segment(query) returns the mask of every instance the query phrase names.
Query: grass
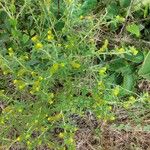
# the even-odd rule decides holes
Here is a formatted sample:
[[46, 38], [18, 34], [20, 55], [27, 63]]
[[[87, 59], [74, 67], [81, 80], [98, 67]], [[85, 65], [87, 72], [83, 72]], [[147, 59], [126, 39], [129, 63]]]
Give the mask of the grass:
[[112, 149], [149, 149], [150, 144], [148, 140], [149, 134], [149, 67], [149, 24], [150, 24], [149, 15], [150, 10], [149, 3], [144, 3], [131, 0], [126, 1], [122, 0], [110, 1], [84, 0], [63, 0], [53, 1], [55, 0], [32, 1], [28, 0], [18, 1], [1, 0], [0, 3], [0, 70], [0, 128], [0, 149], [38, 149], [63, 150], [67, 149], [71, 150]]

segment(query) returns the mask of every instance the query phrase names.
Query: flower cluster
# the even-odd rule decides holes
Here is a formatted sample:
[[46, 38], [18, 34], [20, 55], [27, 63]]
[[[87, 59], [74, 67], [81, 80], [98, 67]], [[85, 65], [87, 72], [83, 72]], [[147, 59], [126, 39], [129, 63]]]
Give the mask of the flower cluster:
[[25, 89], [25, 88], [27, 85], [27, 83], [21, 80], [19, 80], [15, 79], [13, 82], [19, 90], [21, 90]]
[[130, 46], [129, 48], [131, 53], [134, 55], [137, 55], [138, 54], [138, 50], [133, 46]]
[[132, 96], [130, 96], [128, 100], [124, 102], [123, 106], [126, 110], [127, 109], [131, 108], [136, 101], [136, 98]]
[[72, 61], [71, 64], [72, 68], [77, 69], [78, 69], [82, 66], [80, 64], [74, 61]]
[[31, 38], [31, 39], [35, 44], [34, 48], [35, 46], [35, 49], [42, 49], [43, 48], [43, 44], [39, 41], [39, 37], [36, 35]]
[[8, 50], [8, 53], [10, 57], [13, 57], [14, 55], [14, 51], [12, 47], [11, 46]]
[[106, 51], [108, 47], [108, 43], [109, 44], [107, 39], [105, 39], [104, 44], [99, 50], [98, 52], [100, 53]]
[[54, 39], [54, 35], [53, 35], [51, 30], [50, 29], [47, 33], [47, 39], [49, 42], [53, 40]]

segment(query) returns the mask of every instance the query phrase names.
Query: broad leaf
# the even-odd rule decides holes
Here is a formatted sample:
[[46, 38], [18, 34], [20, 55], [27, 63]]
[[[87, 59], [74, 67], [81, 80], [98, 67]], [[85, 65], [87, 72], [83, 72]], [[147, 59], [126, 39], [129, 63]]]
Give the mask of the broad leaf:
[[150, 52], [149, 52], [146, 57], [142, 65], [142, 66], [139, 71], [138, 74], [143, 77], [149, 80], [150, 80]]
[[116, 3], [110, 3], [112, 4], [108, 5], [107, 9], [106, 7], [107, 11], [107, 16], [108, 18], [112, 18], [117, 15], [118, 15], [119, 11], [119, 8]]
[[140, 27], [137, 25], [133, 23], [134, 24], [129, 24], [126, 28], [127, 31], [137, 36], [138, 38], [140, 35]]
[[85, 15], [90, 12], [93, 8], [95, 8], [97, 4], [97, 0], [85, 0], [85, 1], [82, 6], [81, 9], [82, 12], [81, 15]]
[[131, 0], [120, 0], [119, 3], [120, 1], [120, 6], [122, 7], [126, 7], [125, 8], [129, 6], [130, 6]]
[[142, 52], [138, 52], [138, 54], [134, 56], [134, 55], [125, 54], [124, 57], [125, 55], [125, 59], [131, 61], [135, 63], [139, 63], [143, 62], [144, 58], [144, 56]]

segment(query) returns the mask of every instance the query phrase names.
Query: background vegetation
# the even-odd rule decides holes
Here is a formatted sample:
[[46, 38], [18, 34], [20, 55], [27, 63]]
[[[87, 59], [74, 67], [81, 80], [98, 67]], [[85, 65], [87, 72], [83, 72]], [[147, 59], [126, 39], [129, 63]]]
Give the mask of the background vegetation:
[[0, 149], [8, 150], [14, 149], [19, 150], [23, 149], [52, 150], [67, 150], [116, 149], [121, 149], [134, 150], [141, 149], [145, 150], [150, 148], [149, 137], [150, 139], [150, 132], [149, 119], [150, 115], [149, 108], [150, 98], [149, 94], [150, 90], [150, 31], [150, 4], [149, 0], [66, 0], [0, 0], [0, 145]]

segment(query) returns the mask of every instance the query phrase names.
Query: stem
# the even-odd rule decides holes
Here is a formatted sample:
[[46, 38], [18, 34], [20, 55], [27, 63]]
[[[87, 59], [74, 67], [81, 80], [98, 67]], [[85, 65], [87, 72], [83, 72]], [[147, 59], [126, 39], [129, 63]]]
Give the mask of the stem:
[[128, 9], [127, 14], [125, 20], [125, 22], [122, 28], [121, 29], [120, 34], [119, 32], [120, 38], [121, 40], [121, 36], [124, 31], [127, 24], [129, 15], [131, 11], [132, 5], [133, 7], [134, 0], [131, 0], [130, 5]]

